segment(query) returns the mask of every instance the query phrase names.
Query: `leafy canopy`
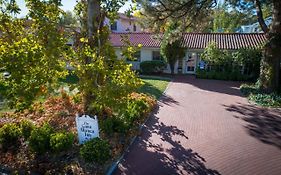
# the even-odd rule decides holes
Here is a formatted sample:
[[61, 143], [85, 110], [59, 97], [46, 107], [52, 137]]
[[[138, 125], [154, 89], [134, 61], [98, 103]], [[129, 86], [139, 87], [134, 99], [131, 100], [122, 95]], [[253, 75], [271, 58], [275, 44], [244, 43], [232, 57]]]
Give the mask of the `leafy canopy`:
[[26, 0], [27, 6], [29, 13], [26, 19], [18, 19], [13, 17], [13, 13], [20, 12], [14, 0], [8, 6], [8, 1], [0, 1], [2, 10], [0, 13], [0, 29], [1, 33], [0, 40], [0, 70], [11, 73], [9, 78], [0, 77], [1, 95], [8, 99], [12, 108], [22, 109], [28, 107], [37, 97], [46, 94], [48, 89], [56, 82], [58, 78], [64, 74], [64, 69], [63, 55], [66, 41], [63, 33], [58, 26], [59, 18], [61, 14], [61, 10], [59, 7], [60, 1], [50, 0], [51, 1]]

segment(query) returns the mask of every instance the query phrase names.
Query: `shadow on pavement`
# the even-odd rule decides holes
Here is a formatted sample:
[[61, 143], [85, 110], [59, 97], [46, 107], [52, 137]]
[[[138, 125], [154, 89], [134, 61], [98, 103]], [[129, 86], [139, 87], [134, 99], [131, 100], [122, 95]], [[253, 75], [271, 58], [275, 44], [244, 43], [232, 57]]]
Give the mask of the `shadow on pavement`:
[[281, 149], [281, 110], [279, 109], [269, 109], [247, 104], [248, 105], [239, 103], [235, 105], [225, 106], [228, 111], [238, 114], [233, 117], [235, 117], [241, 119], [246, 122], [246, 126], [245, 127], [250, 135], [254, 137], [267, 144], [273, 145]]
[[[121, 164], [115, 173], [116, 174], [132, 174], [137, 175], [150, 174], [148, 175], [155, 174], [159, 175], [170, 174], [183, 174], [206, 175], [217, 175], [220, 173], [216, 170], [208, 169], [205, 165], [205, 159], [198, 154], [198, 153], [191, 149], [184, 148], [180, 142], [185, 142], [188, 138], [183, 130], [178, 129], [176, 126], [168, 126], [161, 122], [159, 120], [155, 115], [159, 109], [155, 109], [155, 114], [151, 116], [146, 125], [141, 135], [131, 147], [130, 153], [126, 155]], [[161, 140], [156, 143], [151, 141], [153, 136], [154, 142], [156, 137]]]
[[225, 94], [238, 96], [242, 96], [242, 95], [239, 89], [241, 82], [231, 81], [216, 80], [204, 79], [198, 79], [193, 75], [181, 75], [179, 76], [175, 76], [175, 79], [174, 77], [173, 82], [183, 83], [187, 83], [198, 88], [202, 90], [220, 93]]

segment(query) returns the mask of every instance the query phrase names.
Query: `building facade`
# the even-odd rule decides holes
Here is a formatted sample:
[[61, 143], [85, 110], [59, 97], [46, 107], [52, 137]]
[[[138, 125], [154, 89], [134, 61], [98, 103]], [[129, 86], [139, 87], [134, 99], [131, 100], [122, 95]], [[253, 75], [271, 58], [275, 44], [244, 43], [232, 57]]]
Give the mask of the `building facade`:
[[107, 17], [104, 22], [109, 28], [110, 28], [112, 32], [117, 33], [123, 33], [136, 32], [140, 32], [142, 31], [141, 27], [138, 22], [137, 18], [133, 17], [129, 17], [121, 13], [119, 14], [119, 18], [113, 22], [111, 22]]
[[[201, 55], [206, 47], [213, 42], [217, 43], [217, 48], [224, 50], [234, 51], [241, 48], [257, 48], [261, 46], [266, 40], [266, 36], [263, 34], [254, 33], [250, 34], [230, 33], [229, 34], [223, 33], [187, 33], [183, 35], [182, 47], [186, 48], [186, 53], [184, 57], [178, 61], [175, 65], [175, 73], [188, 74], [195, 74], [197, 68], [198, 68], [201, 61]], [[144, 61], [157, 60], [161, 59], [160, 52], [161, 40], [161, 36], [150, 33], [112, 33], [110, 36], [110, 41], [115, 48], [116, 54], [120, 59], [122, 57], [121, 53], [122, 47], [126, 47], [121, 39], [122, 35], [128, 35], [131, 43], [137, 46], [139, 43], [143, 46], [140, 51], [137, 55], [137, 61], [129, 61], [135, 71], [140, 69], [140, 63]], [[164, 72], [170, 73], [170, 69], [168, 64]]]

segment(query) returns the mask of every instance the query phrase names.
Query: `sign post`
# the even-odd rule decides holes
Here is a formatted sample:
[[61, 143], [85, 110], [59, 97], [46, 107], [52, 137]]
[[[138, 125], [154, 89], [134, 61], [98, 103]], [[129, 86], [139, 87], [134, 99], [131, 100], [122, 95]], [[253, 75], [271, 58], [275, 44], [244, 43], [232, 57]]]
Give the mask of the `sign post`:
[[94, 138], [99, 137], [99, 133], [98, 124], [97, 116], [94, 116], [94, 118], [89, 117], [88, 115], [84, 115], [80, 117], [77, 114], [76, 119], [77, 130], [78, 134], [79, 144], [82, 144]]

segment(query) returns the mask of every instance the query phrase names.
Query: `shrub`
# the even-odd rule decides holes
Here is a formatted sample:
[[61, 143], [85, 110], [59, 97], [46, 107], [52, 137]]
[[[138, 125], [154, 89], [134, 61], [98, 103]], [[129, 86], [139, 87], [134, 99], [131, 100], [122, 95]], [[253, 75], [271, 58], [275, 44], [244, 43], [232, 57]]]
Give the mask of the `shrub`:
[[277, 107], [281, 107], [281, 95], [276, 93], [266, 94], [267, 93], [263, 93], [253, 94], [253, 93], [249, 95], [249, 100], [253, 101], [254, 102], [259, 105], [264, 106]]
[[50, 145], [51, 149], [55, 152], [59, 152], [70, 149], [72, 147], [74, 140], [74, 135], [71, 133], [64, 133], [58, 132], [60, 133], [55, 133], [51, 135], [50, 140]]
[[29, 145], [32, 151], [33, 151], [39, 154], [42, 154], [46, 152], [50, 149], [50, 139], [52, 132], [53, 134], [53, 129], [49, 124], [45, 124], [40, 128], [35, 128], [34, 131], [33, 129], [29, 138]]
[[32, 131], [35, 127], [33, 123], [27, 120], [23, 120], [22, 122], [21, 120], [20, 127], [22, 135], [24, 138], [25, 139], [27, 140], [30, 136]]
[[111, 156], [110, 151], [110, 146], [108, 142], [100, 139], [101, 138], [95, 138], [87, 142], [81, 147], [80, 151], [80, 155], [84, 158], [86, 162], [95, 162], [101, 164], [105, 163], [106, 161], [110, 159]]
[[100, 128], [103, 132], [109, 136], [110, 136], [115, 132], [121, 133], [125, 133], [128, 128], [124, 124], [121, 120], [116, 117], [110, 117], [102, 121], [101, 122]]
[[124, 109], [121, 109], [120, 113], [119, 111], [119, 115], [121, 116], [121, 118], [125, 124], [125, 125], [130, 126], [131, 126], [133, 122], [142, 117], [144, 113], [148, 111], [149, 107], [149, 105], [146, 100], [146, 97], [141, 95], [137, 97], [130, 97], [127, 102]]
[[154, 60], [150, 61], [144, 61], [140, 63], [140, 68], [142, 73], [145, 74], [161, 73], [163, 72], [166, 66], [166, 63], [163, 61], [157, 60]]
[[272, 93], [268, 94], [264, 92], [259, 89], [257, 84], [251, 84], [253, 85], [246, 84], [244, 84], [240, 86], [240, 90], [244, 95], [248, 96], [248, 99], [259, 105], [263, 106], [274, 107], [280, 107], [281, 105], [281, 94], [276, 93]]
[[8, 123], [10, 124], [6, 124], [0, 128], [0, 143], [2, 146], [4, 150], [5, 150], [14, 145], [16, 145], [20, 142], [19, 141], [21, 134], [20, 128], [14, 123]]
[[254, 94], [258, 93], [258, 89], [257, 86], [250, 84], [242, 84], [240, 87], [240, 91], [245, 95], [247, 96], [251, 94], [252, 93], [256, 93]]
[[249, 78], [250, 77], [246, 75], [242, 75], [239, 71], [229, 72], [221, 72], [213, 71], [201, 70], [197, 70], [196, 73], [196, 77], [198, 78], [209, 79], [226, 80], [239, 81], [248, 80]]

